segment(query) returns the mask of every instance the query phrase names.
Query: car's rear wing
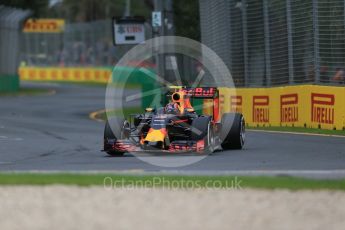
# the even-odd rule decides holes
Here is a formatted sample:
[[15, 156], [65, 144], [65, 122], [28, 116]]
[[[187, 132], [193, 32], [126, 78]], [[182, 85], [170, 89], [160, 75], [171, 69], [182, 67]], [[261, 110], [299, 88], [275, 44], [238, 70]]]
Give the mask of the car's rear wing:
[[[196, 88], [189, 87], [174, 86], [169, 88], [174, 90], [174, 92], [183, 91], [186, 95], [192, 99], [205, 99], [204, 102], [204, 106], [211, 106], [212, 108], [213, 121], [215, 122], [219, 122], [220, 120], [220, 113], [219, 108], [220, 110], [219, 101], [219, 92], [218, 88], [214, 87], [194, 87]], [[205, 104], [205, 101], [211, 101], [210, 100], [213, 102], [209, 103], [209, 102]]]
[[219, 92], [217, 88], [215, 87], [194, 87], [196, 88], [189, 87], [173, 86], [169, 88], [172, 89], [174, 89], [176, 93], [176, 91], [184, 91], [184, 93], [188, 96], [193, 97], [191, 98], [210, 99], [219, 98]]

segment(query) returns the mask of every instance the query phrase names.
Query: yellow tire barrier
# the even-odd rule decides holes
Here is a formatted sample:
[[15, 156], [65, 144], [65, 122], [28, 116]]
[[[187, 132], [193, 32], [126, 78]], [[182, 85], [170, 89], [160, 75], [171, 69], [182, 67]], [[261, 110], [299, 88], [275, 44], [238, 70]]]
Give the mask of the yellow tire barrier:
[[38, 67], [20, 67], [19, 70], [20, 80], [33, 81], [63, 81], [86, 82], [90, 82], [107, 83], [111, 75], [111, 71], [107, 69], [93, 68], [87, 68], [89, 67], [81, 68], [74, 68], [68, 67], [64, 68]]

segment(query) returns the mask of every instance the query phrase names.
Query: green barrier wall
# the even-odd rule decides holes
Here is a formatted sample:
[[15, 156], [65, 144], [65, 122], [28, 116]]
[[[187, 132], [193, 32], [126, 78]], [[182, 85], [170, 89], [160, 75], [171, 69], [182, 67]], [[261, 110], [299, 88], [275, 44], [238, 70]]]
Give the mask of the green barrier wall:
[[160, 86], [157, 82], [157, 78], [154, 70], [149, 68], [145, 68], [145, 71], [140, 70], [140, 68], [122, 67], [116, 67], [112, 74], [112, 80], [114, 83], [123, 85], [125, 88], [129, 88], [135, 86], [141, 87], [142, 93], [141, 104], [142, 108], [153, 107], [160, 107], [164, 102], [160, 100], [162, 100], [164, 92], [161, 91]]
[[[125, 84], [123, 86], [129, 88], [134, 85], [137, 85], [141, 87], [143, 96], [142, 97], [142, 108], [153, 107], [161, 107], [166, 105], [170, 100], [165, 96], [167, 92], [160, 89], [161, 85], [157, 84], [157, 77], [154, 69], [146, 68], [145, 67], [145, 71], [140, 70], [140, 68], [120, 67], [116, 67], [113, 72], [112, 79], [113, 82]], [[198, 114], [202, 114], [203, 103], [203, 99], [193, 99], [193, 106], [195, 107]], [[150, 96], [145, 94], [150, 93]]]
[[0, 75], [0, 92], [14, 92], [18, 90], [19, 88], [19, 76], [17, 75]]

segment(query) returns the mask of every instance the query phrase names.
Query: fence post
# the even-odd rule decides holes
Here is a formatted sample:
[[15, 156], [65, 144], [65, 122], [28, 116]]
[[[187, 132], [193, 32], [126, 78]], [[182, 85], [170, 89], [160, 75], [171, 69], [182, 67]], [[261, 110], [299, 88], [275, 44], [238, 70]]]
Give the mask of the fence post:
[[241, 8], [242, 12], [242, 25], [243, 39], [243, 43], [244, 61], [244, 86], [248, 86], [248, 67], [249, 69], [248, 62], [248, 46], [247, 27], [247, 5], [246, 0], [242, 0]]
[[263, 5], [264, 23], [264, 32], [265, 50], [265, 63], [266, 81], [266, 86], [270, 86], [271, 84], [271, 66], [270, 47], [270, 37], [269, 24], [268, 5], [267, 0], [263, 0]]
[[293, 49], [292, 30], [291, 11], [291, 0], [286, 0], [286, 11], [287, 29], [288, 47], [288, 64], [289, 80], [289, 84], [293, 84], [294, 80], [294, 75], [293, 56]]
[[312, 4], [313, 18], [313, 25], [314, 43], [314, 65], [315, 77], [314, 81], [315, 83], [319, 83], [320, 81], [320, 66], [319, 47], [319, 30], [318, 25], [319, 27], [318, 18], [318, 0], [313, 0]]
[[[343, 16], [344, 14], [343, 18], [343, 22], [342, 22], [345, 30], [345, 1], [343, 1]], [[344, 78], [343, 84], [345, 85], [345, 80]], [[344, 123], [345, 125], [345, 121], [344, 119]]]
[[232, 57], [233, 53], [232, 46], [232, 33], [231, 28], [232, 30], [231, 9], [231, 1], [225, 1], [225, 9], [226, 7], [225, 14], [223, 11], [224, 17], [225, 20], [226, 18], [227, 28], [227, 35], [226, 37], [228, 45], [229, 43], [228, 48], [229, 52], [228, 53], [228, 63], [227, 67], [229, 68], [230, 74], [233, 67], [233, 61]]
[[16, 91], [19, 87], [19, 81], [18, 70], [20, 47], [19, 49], [20, 42], [20, 38], [23, 21], [31, 15], [31, 11], [2, 6], [0, 5], [0, 65], [0, 91], [5, 92]]

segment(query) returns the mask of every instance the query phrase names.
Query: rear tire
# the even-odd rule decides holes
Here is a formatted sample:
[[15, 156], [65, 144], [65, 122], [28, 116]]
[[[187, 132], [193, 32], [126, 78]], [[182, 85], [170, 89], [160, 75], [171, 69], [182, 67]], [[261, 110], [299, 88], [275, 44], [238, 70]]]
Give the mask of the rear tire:
[[[243, 115], [239, 113], [224, 113], [222, 117], [221, 124], [221, 128], [220, 137], [222, 141], [221, 145], [224, 150], [231, 149], [242, 149], [245, 141], [245, 121]], [[231, 127], [230, 129], [228, 128]]]
[[106, 153], [111, 156], [116, 157], [120, 157], [124, 155], [126, 153], [124, 152], [117, 151], [111, 150], [113, 151], [107, 151]]

